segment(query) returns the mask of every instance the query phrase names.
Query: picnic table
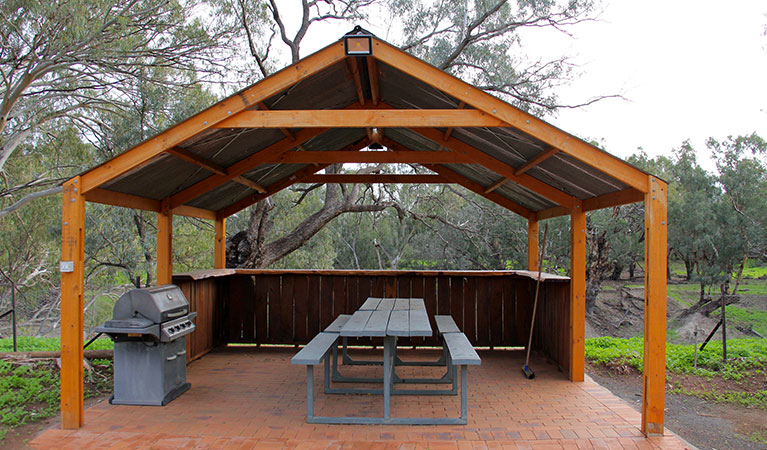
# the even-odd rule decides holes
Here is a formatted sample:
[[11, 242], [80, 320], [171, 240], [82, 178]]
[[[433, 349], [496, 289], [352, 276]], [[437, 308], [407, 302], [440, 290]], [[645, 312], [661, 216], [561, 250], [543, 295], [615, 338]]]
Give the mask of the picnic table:
[[[368, 298], [363, 305], [341, 324], [331, 325], [332, 331], [322, 332], [292, 359], [293, 364], [307, 364], [307, 389], [308, 399], [307, 420], [311, 423], [356, 424], [466, 424], [467, 365], [479, 364], [479, 357], [463, 333], [452, 333], [442, 334], [445, 339], [448, 373], [457, 366], [461, 366], [461, 418], [391, 417], [391, 395], [443, 395], [456, 394], [457, 386], [456, 377], [452, 376], [453, 389], [449, 391], [443, 390], [414, 390], [394, 389], [394, 380], [403, 381], [395, 375], [396, 347], [398, 337], [427, 337], [433, 334], [423, 299], [417, 298]], [[383, 382], [382, 389], [362, 389], [334, 388], [330, 386], [330, 349], [333, 348], [334, 372], [337, 358], [336, 354], [339, 337], [346, 338], [362, 337], [383, 338], [383, 377], [378, 379], [361, 379], [352, 381], [367, 382]], [[384, 406], [383, 417], [326, 417], [313, 415], [313, 377], [312, 366], [325, 361], [325, 392], [332, 394], [383, 394]], [[429, 379], [420, 382], [433, 382]], [[448, 338], [448, 334], [456, 335]]]

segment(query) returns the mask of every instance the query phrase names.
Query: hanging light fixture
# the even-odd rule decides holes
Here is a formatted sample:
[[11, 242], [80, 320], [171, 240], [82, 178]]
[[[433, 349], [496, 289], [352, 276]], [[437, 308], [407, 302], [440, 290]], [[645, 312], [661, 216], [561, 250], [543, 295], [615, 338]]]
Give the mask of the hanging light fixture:
[[344, 36], [344, 40], [345, 54], [348, 56], [368, 56], [372, 55], [372, 35], [368, 33], [358, 25], [349, 33]]

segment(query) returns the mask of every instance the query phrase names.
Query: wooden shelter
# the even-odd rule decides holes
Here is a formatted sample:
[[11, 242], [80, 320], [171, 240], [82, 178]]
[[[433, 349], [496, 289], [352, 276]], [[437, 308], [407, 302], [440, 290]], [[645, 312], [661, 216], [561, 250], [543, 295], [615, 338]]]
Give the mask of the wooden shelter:
[[[569, 214], [571, 221], [571, 279], [569, 289], [569, 378], [575, 382], [584, 380], [584, 346], [586, 239], [586, 211], [645, 201], [645, 278], [644, 387], [642, 405], [642, 431], [647, 434], [663, 433], [664, 409], [666, 309], [667, 183], [386, 43], [357, 31], [271, 76], [235, 94], [64, 184], [62, 219], [61, 332], [62, 351], [61, 404], [63, 428], [77, 428], [83, 424], [83, 274], [86, 201], [157, 212], [157, 283], [172, 282], [172, 220], [174, 215], [198, 217], [215, 221], [215, 268], [225, 268], [225, 218], [295, 183], [456, 183], [528, 219], [528, 269], [537, 270], [539, 221]], [[341, 175], [317, 174], [329, 164], [340, 163], [418, 163], [434, 172], [428, 175]], [[361, 151], [373, 143], [384, 144], [386, 151]]]

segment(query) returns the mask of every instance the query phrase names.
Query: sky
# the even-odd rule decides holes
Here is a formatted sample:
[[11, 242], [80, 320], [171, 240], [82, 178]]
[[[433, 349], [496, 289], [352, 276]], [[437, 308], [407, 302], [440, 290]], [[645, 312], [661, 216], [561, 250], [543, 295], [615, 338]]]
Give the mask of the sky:
[[[755, 0], [735, 0], [728, 2], [681, 0], [607, 0], [602, 3], [598, 19], [568, 29], [570, 36], [553, 30], [527, 31], [522, 35], [524, 48], [530, 58], [554, 58], [567, 54], [576, 65], [580, 75], [568, 85], [556, 90], [562, 103], [576, 104], [600, 95], [620, 94], [624, 99], [607, 99], [583, 108], [562, 110], [545, 120], [579, 137], [600, 142], [601, 147], [620, 157], [628, 157], [641, 148], [651, 156], [666, 155], [688, 138], [698, 153], [701, 164], [711, 171], [715, 167], [704, 144], [708, 136], [723, 140], [728, 136], [756, 133], [767, 139], [767, 2]], [[306, 55], [339, 38], [350, 27], [323, 26], [307, 36], [301, 52]], [[374, 24], [363, 24], [373, 33], [383, 37], [385, 33]]]

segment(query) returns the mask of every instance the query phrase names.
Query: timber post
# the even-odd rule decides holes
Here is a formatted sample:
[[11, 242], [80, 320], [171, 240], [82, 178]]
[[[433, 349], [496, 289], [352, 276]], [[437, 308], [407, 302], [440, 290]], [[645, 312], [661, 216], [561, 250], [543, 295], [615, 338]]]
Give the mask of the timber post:
[[226, 268], [226, 218], [217, 218], [215, 221], [215, 235], [214, 258], [214, 269], [221, 269]]
[[61, 377], [60, 383], [61, 409], [62, 429], [76, 429], [83, 425], [84, 418], [83, 393], [83, 307], [84, 285], [84, 245], [85, 201], [82, 191], [81, 180], [79, 176], [64, 183], [62, 201], [62, 248], [60, 268], [61, 272]]
[[581, 202], [577, 201], [571, 212], [571, 264], [570, 315], [570, 349], [571, 357], [569, 375], [570, 381], [584, 381], [585, 351], [584, 341], [585, 333], [585, 302], [586, 280], [586, 215], [583, 210]]
[[162, 202], [160, 212], [157, 213], [157, 235], [156, 278], [157, 285], [169, 284], [172, 283], [172, 263], [172, 255], [173, 214], [170, 210], [170, 201], [167, 199]]
[[539, 269], [539, 228], [539, 222], [534, 219], [528, 219], [528, 271], [538, 271]]
[[667, 282], [667, 184], [653, 176], [649, 176], [650, 191], [645, 196], [645, 299], [642, 422], [642, 432], [646, 435], [663, 434], [664, 428], [665, 385]]

